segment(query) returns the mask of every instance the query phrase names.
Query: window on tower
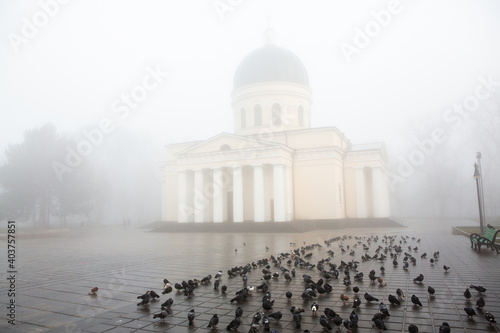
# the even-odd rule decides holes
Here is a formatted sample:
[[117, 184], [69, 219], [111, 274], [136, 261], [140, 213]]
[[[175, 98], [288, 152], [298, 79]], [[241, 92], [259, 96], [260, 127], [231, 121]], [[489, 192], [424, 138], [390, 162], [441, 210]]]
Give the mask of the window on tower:
[[240, 115], [241, 117], [241, 129], [246, 128], [246, 112], [245, 108], [242, 108], [241, 111]]
[[298, 125], [300, 126], [304, 126], [304, 108], [302, 105], [298, 107]]
[[282, 109], [280, 105], [276, 103], [272, 105], [272, 124], [278, 126], [282, 125]]
[[261, 126], [262, 124], [262, 110], [261, 106], [257, 104], [254, 108], [254, 125], [257, 126]]

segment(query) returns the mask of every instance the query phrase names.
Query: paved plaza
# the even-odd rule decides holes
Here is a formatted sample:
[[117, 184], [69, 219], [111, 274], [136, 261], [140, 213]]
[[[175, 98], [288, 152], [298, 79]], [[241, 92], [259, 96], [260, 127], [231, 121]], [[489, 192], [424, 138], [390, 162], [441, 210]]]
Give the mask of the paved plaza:
[[[309, 262], [316, 264], [318, 260], [330, 257], [327, 250], [333, 250], [332, 263], [359, 261], [358, 270], [364, 273], [364, 280], [353, 282], [353, 286], [358, 286], [361, 305], [357, 311], [359, 317], [358, 332], [380, 332], [372, 326], [372, 316], [378, 312], [378, 302], [367, 303], [363, 297], [366, 291], [388, 305], [390, 316], [383, 320], [389, 332], [407, 332], [409, 323], [417, 325], [420, 332], [437, 332], [443, 321], [450, 323], [451, 332], [498, 332], [497, 324], [489, 325], [483, 314], [488, 311], [500, 319], [500, 256], [488, 249], [483, 249], [480, 254], [471, 249], [468, 237], [452, 234], [450, 226], [464, 224], [454, 221], [410, 221], [405, 228], [355, 228], [331, 230], [316, 230], [304, 233], [279, 234], [265, 233], [238, 234], [234, 233], [152, 233], [139, 228], [97, 227], [90, 230], [73, 230], [61, 236], [47, 237], [18, 237], [16, 252], [17, 270], [15, 285], [16, 326], [8, 324], [7, 312], [9, 281], [4, 278], [0, 281], [0, 294], [2, 306], [0, 332], [209, 332], [207, 325], [214, 313], [220, 320], [217, 331], [225, 332], [228, 324], [234, 317], [235, 309], [240, 305], [244, 311], [238, 332], [248, 332], [254, 313], [262, 311], [262, 291], [255, 291], [243, 304], [230, 303], [236, 292], [245, 286], [240, 276], [229, 278], [226, 272], [232, 267], [241, 266], [306, 245], [320, 243], [323, 247], [306, 251], [312, 254]], [[272, 312], [281, 311], [284, 317], [278, 322], [271, 318], [271, 328], [279, 332], [322, 332], [318, 317], [328, 306], [345, 319], [352, 312], [352, 299], [344, 305], [339, 298], [341, 292], [353, 298], [354, 292], [343, 285], [343, 271], [338, 278], [327, 281], [334, 289], [331, 293], [317, 298], [320, 313], [315, 318], [310, 311], [311, 301], [306, 303], [300, 298], [305, 286], [302, 275], [308, 274], [316, 281], [321, 278], [319, 270], [297, 267], [296, 277], [289, 283], [282, 276], [269, 281], [270, 293], [275, 301]], [[196, 288], [191, 298], [176, 290], [145, 306], [137, 306], [137, 297], [150, 289], [161, 293], [165, 277], [173, 283], [215, 274], [220, 269], [223, 273], [220, 285], [228, 285], [227, 294], [213, 288], [213, 282]], [[376, 260], [362, 261], [360, 257], [366, 254], [373, 256], [378, 246], [387, 246], [382, 240], [384, 235], [395, 236], [399, 245], [417, 259], [406, 271], [402, 267], [402, 255], [398, 267], [394, 268], [390, 258], [382, 262]], [[483, 309], [476, 309], [478, 315], [469, 320], [463, 309], [466, 305], [475, 308], [479, 293], [473, 289], [471, 301], [467, 302], [463, 294], [469, 284], [480, 285], [488, 289], [483, 295], [486, 304]], [[160, 312], [160, 305], [170, 297], [174, 300], [172, 311], [163, 323], [152, 315]], [[289, 308], [294, 305], [305, 309], [301, 329], [296, 329]], [[400, 306], [391, 306], [387, 299], [389, 294], [395, 294], [398, 287], [408, 296]], [[262, 265], [248, 273], [248, 285], [262, 285]], [[371, 283], [367, 275], [373, 268], [379, 276], [382, 264], [386, 270], [382, 277], [387, 284]], [[372, 235], [378, 235], [380, 239], [365, 252], [355, 236], [362, 242]], [[324, 244], [324, 240], [345, 235], [353, 237], [334, 242], [328, 247]], [[196, 313], [195, 324], [188, 326], [187, 313], [192, 308]], [[409, 298], [414, 293], [422, 303], [422, 307], [413, 306]], [[8, 271], [6, 254], [0, 265], [3, 273]], [[420, 273], [426, 277], [422, 284], [412, 282]], [[98, 296], [88, 295], [88, 291], [95, 286], [99, 287]], [[430, 259], [437, 250], [440, 254], [437, 262], [431, 264]], [[426, 292], [429, 285], [435, 288], [436, 294], [432, 297]], [[287, 291], [294, 293], [290, 302], [284, 297]], [[342, 254], [339, 246], [340, 242], [349, 250]], [[1, 246], [6, 250], [8, 242], [1, 240]], [[281, 266], [291, 270], [285, 259]], [[451, 267], [446, 274], [443, 268], [443, 264]], [[270, 271], [280, 271], [272, 263]], [[420, 258], [425, 251], [428, 258]], [[348, 254], [352, 248], [355, 255]]]

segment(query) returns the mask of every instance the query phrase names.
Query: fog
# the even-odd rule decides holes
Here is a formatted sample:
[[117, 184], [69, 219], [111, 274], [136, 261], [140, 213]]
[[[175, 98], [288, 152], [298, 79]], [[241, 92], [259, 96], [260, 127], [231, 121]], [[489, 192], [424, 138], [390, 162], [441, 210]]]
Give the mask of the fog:
[[[500, 22], [500, 3], [496, 1], [333, 1], [237, 1], [223, 0], [187, 1], [43, 1], [3, 2], [0, 7], [0, 108], [1, 115], [0, 165], [8, 165], [8, 150], [26, 140], [25, 132], [51, 124], [71, 148], [84, 140], [91, 142], [86, 155], [69, 168], [51, 175], [50, 192], [73, 211], [66, 222], [116, 224], [128, 220], [137, 225], [159, 220], [161, 216], [160, 168], [164, 159], [164, 145], [208, 139], [222, 132], [234, 133], [231, 95], [235, 69], [248, 53], [264, 45], [267, 29], [274, 30], [276, 44], [295, 53], [306, 67], [313, 96], [311, 127], [335, 126], [354, 144], [384, 142], [387, 153], [392, 216], [411, 218], [446, 218], [478, 220], [476, 184], [473, 177], [476, 152], [481, 152], [486, 220], [499, 218], [500, 172]], [[2, 180], [3, 204], [0, 219], [28, 219], [26, 209], [13, 206], [5, 197], [9, 193], [5, 176]], [[77, 194], [68, 194], [68, 179], [90, 189], [90, 207], [76, 207]], [[40, 160], [35, 153], [53, 148], [32, 146], [33, 158], [20, 165], [34, 165]], [[63, 223], [67, 213], [52, 213], [51, 224]], [[68, 154], [67, 145], [60, 144], [66, 155], [53, 155], [53, 160], [63, 163]], [[31, 179], [18, 165], [15, 171], [16, 178]], [[141, 91], [140, 99], [131, 101], [128, 95]], [[20, 192], [14, 202], [30, 200]]]

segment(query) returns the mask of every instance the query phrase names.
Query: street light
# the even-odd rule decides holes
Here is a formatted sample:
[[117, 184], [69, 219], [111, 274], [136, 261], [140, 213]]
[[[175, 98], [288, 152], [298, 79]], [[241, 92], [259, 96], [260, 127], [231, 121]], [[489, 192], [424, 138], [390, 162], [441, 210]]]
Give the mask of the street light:
[[480, 184], [481, 176], [480, 169], [478, 163], [474, 163], [474, 174], [473, 176], [476, 181], [477, 192], [478, 200], [479, 211], [480, 223], [480, 233], [483, 234], [484, 230], [484, 225], [483, 208], [482, 201], [483, 203], [482, 193], [480, 188]]

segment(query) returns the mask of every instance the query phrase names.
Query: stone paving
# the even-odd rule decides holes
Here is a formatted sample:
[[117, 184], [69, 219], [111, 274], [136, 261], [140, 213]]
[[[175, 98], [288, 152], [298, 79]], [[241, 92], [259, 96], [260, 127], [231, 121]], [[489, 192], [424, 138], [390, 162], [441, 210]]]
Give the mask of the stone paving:
[[[300, 234], [252, 234], [148, 233], [141, 229], [102, 228], [87, 232], [71, 232], [63, 237], [41, 238], [19, 238], [17, 245], [18, 272], [16, 276], [16, 326], [7, 323], [8, 282], [5, 278], [0, 281], [0, 294], [2, 306], [0, 332], [208, 332], [207, 324], [214, 313], [221, 319], [216, 331], [224, 331], [239, 304], [244, 310], [240, 332], [248, 332], [253, 314], [264, 311], [261, 306], [262, 292], [255, 292], [245, 303], [232, 305], [229, 301], [236, 291], [244, 287], [241, 277], [228, 278], [226, 271], [230, 268], [247, 264], [306, 244], [321, 243], [324, 247], [312, 250], [312, 263], [327, 257], [329, 248], [334, 251], [333, 263], [355, 260], [360, 261], [358, 270], [364, 273], [364, 281], [354, 282], [360, 289], [361, 305], [357, 311], [359, 318], [358, 332], [379, 332], [378, 328], [373, 328], [371, 318], [378, 310], [378, 302], [368, 303], [362, 298], [366, 291], [388, 305], [391, 316], [384, 320], [389, 332], [407, 332], [409, 323], [417, 324], [420, 332], [436, 332], [444, 320], [450, 324], [452, 332], [498, 332], [497, 325], [489, 325], [483, 315], [487, 311], [500, 318], [500, 256], [484, 248], [480, 254], [471, 249], [468, 238], [451, 234], [451, 226], [455, 222], [411, 221], [406, 228], [370, 228], [314, 231]], [[312, 316], [310, 306], [312, 302], [304, 303], [300, 297], [304, 287], [302, 273], [310, 274], [314, 280], [320, 279], [319, 270], [297, 268], [296, 278], [287, 283], [282, 276], [268, 283], [274, 302], [273, 311], [282, 311], [283, 317], [278, 323], [271, 318], [271, 328], [279, 332], [322, 332], [318, 317]], [[191, 298], [175, 291], [152, 302], [147, 307], [137, 306], [137, 296], [148, 290], [162, 291], [162, 280], [167, 277], [173, 283], [214, 274], [219, 270], [224, 271], [221, 283], [229, 286], [226, 295], [213, 289], [213, 283], [199, 286]], [[418, 261], [406, 271], [400, 266], [393, 268], [392, 261], [362, 261], [360, 257], [366, 253], [373, 255], [383, 235], [397, 236], [398, 241], [405, 239], [404, 248], [418, 246], [418, 250], [410, 252]], [[345, 319], [351, 311], [352, 300], [343, 305], [339, 297], [341, 292], [354, 297], [353, 291], [342, 285], [342, 271], [339, 279], [327, 281], [333, 286], [333, 292], [317, 299], [320, 314], [329, 306]], [[329, 247], [323, 245], [324, 240], [343, 235], [366, 237], [378, 234], [379, 242], [371, 245], [370, 250], [364, 252], [359, 244], [353, 256], [341, 253], [338, 240]], [[471, 302], [466, 302], [463, 293], [469, 284], [483, 285], [487, 290], [483, 296], [487, 305], [469, 320], [463, 310], [465, 306], [474, 307], [479, 295], [473, 289]], [[170, 297], [174, 300], [171, 313], [163, 324], [152, 316], [160, 311], [160, 304]], [[296, 329], [289, 311], [291, 304], [305, 309], [301, 329]], [[387, 300], [388, 294], [395, 294], [396, 288], [401, 288], [408, 297], [401, 306], [391, 306]], [[368, 272], [373, 269], [379, 274], [382, 264], [387, 268], [383, 278], [387, 283], [386, 287], [368, 280]], [[261, 285], [262, 266], [248, 274], [248, 285]], [[187, 312], [194, 308], [197, 315], [193, 326], [187, 324]], [[417, 295], [423, 304], [422, 308], [413, 306], [408, 298], [413, 294]], [[421, 273], [426, 277], [422, 284], [414, 283], [412, 279]], [[439, 260], [432, 265], [429, 260], [435, 251], [440, 251]], [[97, 296], [88, 296], [88, 292], [94, 285], [100, 288]], [[427, 291], [428, 284], [436, 289], [436, 297], [429, 297]], [[0, 264], [1, 272], [7, 272], [7, 255]], [[355, 237], [343, 241], [344, 246], [357, 244]], [[294, 294], [289, 303], [284, 295], [287, 290]], [[444, 264], [452, 268], [446, 274], [442, 268]], [[7, 248], [6, 241], [2, 239], [0, 246]], [[426, 260], [420, 257], [425, 251], [428, 255]], [[271, 271], [279, 271], [278, 267], [271, 266]]]

